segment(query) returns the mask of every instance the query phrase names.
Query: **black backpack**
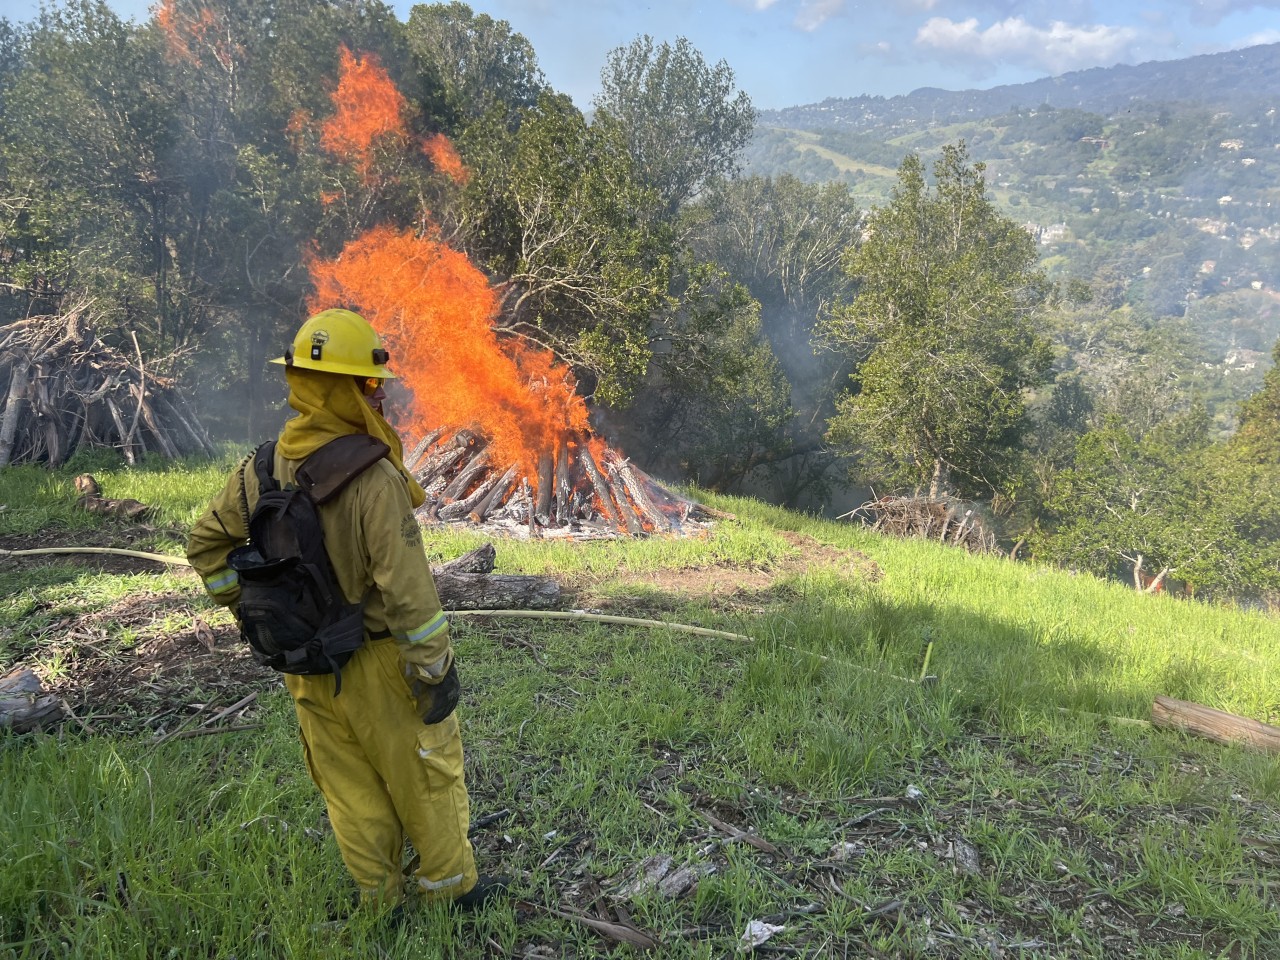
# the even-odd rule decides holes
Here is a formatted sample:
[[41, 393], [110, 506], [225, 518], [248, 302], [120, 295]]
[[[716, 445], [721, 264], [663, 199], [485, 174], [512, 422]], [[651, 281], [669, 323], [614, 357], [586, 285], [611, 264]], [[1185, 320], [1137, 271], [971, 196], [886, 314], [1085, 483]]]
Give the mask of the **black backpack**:
[[335, 696], [341, 689], [341, 669], [364, 641], [363, 603], [349, 604], [341, 590], [328, 555], [317, 507], [335, 498], [354, 479], [390, 451], [385, 443], [364, 433], [336, 438], [312, 454], [297, 470], [294, 484], [283, 490], [273, 476], [275, 440], [261, 445], [252, 457], [261, 492], [251, 514], [242, 483], [242, 507], [248, 519], [249, 543], [230, 552], [227, 563], [239, 576], [241, 592], [237, 615], [243, 635], [258, 662], [287, 674], [336, 674]]

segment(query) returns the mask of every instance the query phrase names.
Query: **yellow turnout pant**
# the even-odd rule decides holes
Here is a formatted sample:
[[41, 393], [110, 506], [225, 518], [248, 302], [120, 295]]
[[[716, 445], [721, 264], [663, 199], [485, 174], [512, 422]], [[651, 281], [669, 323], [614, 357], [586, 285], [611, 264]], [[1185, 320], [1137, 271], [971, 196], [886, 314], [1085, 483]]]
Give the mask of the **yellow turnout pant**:
[[346, 867], [360, 889], [362, 900], [385, 904], [398, 903], [404, 896], [401, 857], [406, 833], [422, 860], [414, 878], [428, 900], [451, 900], [471, 890], [478, 880], [472, 848], [468, 839], [469, 801], [463, 774], [463, 752], [456, 713], [434, 726], [421, 723], [393, 639], [366, 641], [341, 671], [341, 695], [334, 697], [334, 676], [285, 675], [285, 683], [294, 699], [309, 774], [326, 800], [329, 817]]

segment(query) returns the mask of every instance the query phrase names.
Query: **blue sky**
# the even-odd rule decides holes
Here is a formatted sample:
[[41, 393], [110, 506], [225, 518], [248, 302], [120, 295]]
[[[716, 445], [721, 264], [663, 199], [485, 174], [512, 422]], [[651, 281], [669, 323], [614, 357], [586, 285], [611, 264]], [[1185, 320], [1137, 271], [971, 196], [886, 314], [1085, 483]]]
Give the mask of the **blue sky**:
[[[508, 22], [532, 42], [548, 82], [588, 108], [607, 52], [646, 32], [660, 41], [685, 36], [711, 61], [726, 60], [758, 108], [774, 108], [860, 94], [896, 95], [924, 86], [964, 89], [1020, 82], [1090, 67], [1178, 58], [1280, 40], [1280, 0], [1115, 0], [1105, 3], [1080, 0], [633, 0], [474, 0], [472, 9]], [[38, 0], [0, 0], [0, 12], [12, 20], [28, 20], [38, 8]], [[152, 0], [107, 0], [121, 16], [144, 19]], [[392, 4], [403, 21], [412, 2], [397, 0]]]

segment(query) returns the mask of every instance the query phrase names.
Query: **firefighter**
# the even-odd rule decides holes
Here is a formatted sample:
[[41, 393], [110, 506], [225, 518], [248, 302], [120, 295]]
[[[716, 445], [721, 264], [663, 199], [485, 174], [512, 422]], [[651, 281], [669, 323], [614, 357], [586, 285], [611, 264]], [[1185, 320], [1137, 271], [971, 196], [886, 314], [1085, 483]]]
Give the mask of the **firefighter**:
[[[363, 604], [365, 640], [341, 671], [340, 693], [332, 675], [283, 675], [295, 705], [307, 770], [324, 797], [340, 852], [364, 904], [400, 909], [405, 895], [401, 858], [406, 834], [421, 858], [412, 886], [428, 901], [446, 901], [470, 910], [486, 903], [505, 889], [505, 879], [478, 875], [468, 835], [469, 809], [456, 705], [459, 687], [448, 623], [443, 614], [413, 511], [424, 499], [424, 491], [404, 467], [402, 442], [380, 412], [383, 381], [394, 377], [378, 335], [363, 317], [349, 310], [329, 309], [308, 318], [284, 356], [271, 362], [284, 365], [290, 405], [299, 414], [286, 422], [275, 449], [274, 478], [286, 487], [304, 459], [335, 437], [364, 432], [383, 441], [391, 450], [319, 510], [326, 548], [347, 602]], [[187, 554], [213, 600], [236, 611], [240, 590], [237, 574], [228, 565], [229, 551], [244, 544], [260, 484], [245, 460], [191, 531]]]

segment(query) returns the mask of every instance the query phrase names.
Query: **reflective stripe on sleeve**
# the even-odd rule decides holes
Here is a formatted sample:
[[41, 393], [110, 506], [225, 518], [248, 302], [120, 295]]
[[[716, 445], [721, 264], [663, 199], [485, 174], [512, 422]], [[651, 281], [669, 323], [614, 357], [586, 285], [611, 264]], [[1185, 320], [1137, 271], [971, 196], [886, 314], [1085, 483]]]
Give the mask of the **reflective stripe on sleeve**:
[[209, 576], [204, 578], [204, 584], [208, 593], [215, 596], [226, 593], [238, 587], [238, 575], [236, 571], [225, 568]]
[[448, 620], [442, 610], [431, 620], [415, 629], [404, 634], [397, 633], [397, 638], [412, 644], [421, 644], [434, 638], [448, 629]]

